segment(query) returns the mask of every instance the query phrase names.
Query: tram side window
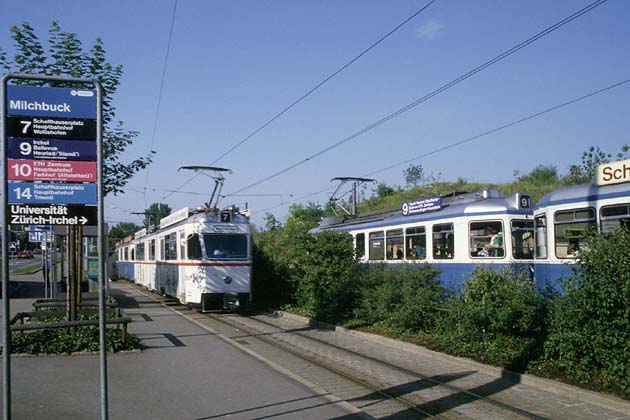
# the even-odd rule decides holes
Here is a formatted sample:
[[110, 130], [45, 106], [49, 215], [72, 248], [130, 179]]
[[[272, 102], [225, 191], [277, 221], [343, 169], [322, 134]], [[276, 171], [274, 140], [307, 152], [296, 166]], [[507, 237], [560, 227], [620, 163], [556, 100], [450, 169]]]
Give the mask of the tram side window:
[[355, 243], [356, 257], [358, 258], [362, 258], [365, 254], [365, 235], [364, 233], [360, 233], [356, 235], [355, 239]]
[[541, 259], [547, 259], [547, 225], [546, 216], [542, 215], [535, 218], [535, 257]]
[[513, 257], [516, 259], [529, 259], [533, 258], [534, 252], [534, 222], [529, 220], [512, 220], [511, 223], [512, 240], [513, 250]]
[[426, 234], [425, 227], [412, 227], [406, 229], [406, 258], [410, 260], [424, 260], [426, 257]]
[[601, 210], [601, 232], [605, 234], [611, 234], [623, 227], [630, 227], [630, 205], [626, 204], [616, 205], [603, 207]]
[[179, 234], [179, 243], [180, 253], [179, 251], [180, 259], [182, 260], [186, 259], [186, 240], [185, 236], [184, 231], [180, 231]]
[[176, 232], [165, 236], [165, 247], [164, 260], [177, 260], [177, 237]]
[[568, 258], [576, 255], [584, 244], [585, 237], [588, 230], [595, 227], [595, 211], [591, 208], [575, 210], [560, 211], [555, 214], [555, 224], [554, 229], [556, 254], [557, 258]]
[[454, 259], [454, 236], [453, 223], [448, 224], [443, 224], [433, 225], [433, 259]]
[[199, 234], [193, 234], [189, 235], [187, 240], [188, 258], [190, 260], [201, 260], [202, 256], [200, 237]]
[[470, 257], [487, 258], [485, 257], [496, 258], [505, 256], [503, 225], [501, 221], [483, 221], [481, 222], [474, 222], [470, 223]]
[[124, 250], [124, 259], [125, 261], [129, 261], [129, 249], [127, 246]]
[[382, 230], [377, 232], [373, 232], [369, 233], [369, 260], [384, 260], [384, 233]]
[[149, 241], [149, 259], [150, 261], [154, 261], [156, 259], [155, 250], [155, 239], [153, 239]]
[[404, 259], [404, 252], [403, 250], [404, 246], [403, 229], [397, 229], [393, 230], [388, 230], [386, 233], [386, 240], [387, 260], [400, 260]]
[[136, 257], [138, 261], [144, 261], [145, 259], [145, 247], [144, 243], [139, 243], [141, 244], [136, 245]]

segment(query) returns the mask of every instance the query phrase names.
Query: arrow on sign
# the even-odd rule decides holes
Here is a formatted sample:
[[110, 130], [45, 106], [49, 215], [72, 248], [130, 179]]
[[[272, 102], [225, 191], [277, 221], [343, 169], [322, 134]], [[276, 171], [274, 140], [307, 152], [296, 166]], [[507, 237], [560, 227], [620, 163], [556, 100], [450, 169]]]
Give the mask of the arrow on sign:
[[81, 219], [80, 217], [79, 221], [81, 225], [85, 225], [88, 221], [88, 220], [85, 216], [81, 216]]

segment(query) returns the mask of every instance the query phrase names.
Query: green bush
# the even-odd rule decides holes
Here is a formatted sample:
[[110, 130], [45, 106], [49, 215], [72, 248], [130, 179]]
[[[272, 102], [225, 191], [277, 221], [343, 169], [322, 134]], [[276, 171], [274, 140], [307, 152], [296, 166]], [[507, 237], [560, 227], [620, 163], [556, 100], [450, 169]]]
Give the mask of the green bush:
[[431, 342], [433, 347], [460, 355], [464, 355], [514, 370], [524, 370], [530, 361], [536, 359], [541, 353], [546, 333], [547, 301], [544, 295], [536, 289], [533, 283], [511, 268], [499, 270], [484, 265], [475, 268], [470, 278], [464, 280], [465, 288], [460, 294], [455, 295], [449, 300], [446, 315], [439, 320], [438, 333]]
[[579, 264], [574, 268], [573, 274], [562, 280], [562, 293], [554, 302], [550, 327], [550, 335], [545, 347], [544, 365], [555, 368], [571, 380], [578, 382], [596, 382], [600, 386], [626, 397], [630, 396], [630, 249], [630, 229], [625, 228], [611, 235], [592, 235], [588, 240], [588, 246], [578, 255]]
[[444, 301], [444, 290], [437, 277], [438, 271], [427, 264], [421, 267], [404, 265], [398, 268], [388, 268], [382, 265], [372, 265], [361, 270], [359, 283], [361, 293], [358, 305], [354, 312], [355, 316], [362, 321], [374, 325], [379, 325], [397, 332], [410, 332], [429, 331], [433, 329], [439, 315], [438, 308], [442, 306]]
[[352, 239], [349, 235], [330, 231], [326, 231], [309, 237], [305, 242], [305, 252], [299, 262], [302, 272], [297, 281], [296, 305], [304, 311], [321, 320], [335, 322], [347, 318], [351, 312], [356, 296], [356, 272], [358, 266], [352, 245]]
[[[11, 341], [12, 353], [43, 354], [70, 354], [76, 352], [96, 352], [100, 350], [99, 333], [99, 328], [95, 326], [88, 327], [77, 327], [75, 336], [71, 336], [65, 328], [41, 330], [19, 333], [13, 333]], [[140, 346], [136, 337], [128, 334], [123, 339], [122, 330], [109, 328], [106, 335], [107, 351], [114, 352], [136, 349]]]

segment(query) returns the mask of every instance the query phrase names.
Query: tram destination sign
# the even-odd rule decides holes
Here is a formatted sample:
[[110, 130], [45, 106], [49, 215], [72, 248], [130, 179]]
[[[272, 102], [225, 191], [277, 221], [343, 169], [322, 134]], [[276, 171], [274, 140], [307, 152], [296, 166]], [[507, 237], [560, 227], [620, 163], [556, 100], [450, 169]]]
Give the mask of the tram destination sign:
[[90, 141], [81, 141], [54, 139], [40, 139], [18, 138], [9, 137], [8, 142], [8, 158], [18, 159], [59, 160], [86, 161], [96, 161], [96, 152], [97, 154], [96, 142]]
[[412, 202], [407, 202], [402, 204], [401, 211], [404, 216], [416, 214], [420, 214], [428, 212], [438, 211], [442, 209], [442, 197], [435, 197], [433, 198], [422, 199]]
[[62, 205], [44, 205], [22, 204], [11, 204], [9, 207], [9, 224], [34, 225], [96, 225], [98, 220], [96, 206]]

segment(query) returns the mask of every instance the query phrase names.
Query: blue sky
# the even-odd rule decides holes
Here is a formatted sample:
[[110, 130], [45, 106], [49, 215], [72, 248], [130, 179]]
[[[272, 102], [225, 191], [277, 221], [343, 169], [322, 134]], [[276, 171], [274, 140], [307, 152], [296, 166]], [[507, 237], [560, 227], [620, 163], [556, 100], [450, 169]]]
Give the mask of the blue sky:
[[[583, 0], [560, 1], [440, 0], [254, 137], [214, 164], [232, 169], [222, 192], [240, 194], [223, 199], [222, 204], [249, 205], [254, 223], [261, 224], [267, 210], [283, 220], [291, 201], [335, 186], [329, 179], [340, 176], [361, 176], [489, 130], [623, 80], [630, 78], [630, 1], [611, 0], [515, 54], [377, 128], [294, 169], [248, 189], [242, 189], [296, 163], [353, 134], [454, 79], [591, 3]], [[106, 219], [111, 223], [126, 221], [141, 222], [142, 217], [129, 214], [144, 210], [151, 202], [165, 202], [175, 210], [185, 206], [197, 207], [208, 199], [212, 180], [200, 175], [176, 193], [170, 193], [189, 179], [193, 173], [176, 170], [183, 165], [207, 165], [423, 6], [429, 1], [401, 0], [395, 2], [359, 0], [331, 1], [208, 1], [178, 0], [158, 119], [156, 114], [174, 0], [96, 1], [61, 0], [12, 2], [0, 0], [0, 46], [11, 50], [10, 27], [27, 20], [44, 40], [52, 20], [58, 20], [65, 31], [74, 32], [89, 46], [97, 36], [103, 38], [110, 61], [124, 65], [124, 78], [115, 99], [118, 117], [128, 128], [141, 133], [128, 152], [130, 159], [153, 148], [157, 153], [149, 169], [133, 177], [125, 194], [106, 199]], [[593, 145], [612, 153], [630, 141], [630, 82], [621, 87], [472, 142], [412, 162], [446, 180], [466, 179], [483, 182], [512, 181], [515, 169], [525, 173], [540, 164], [555, 165], [561, 174], [580, 159], [582, 151]], [[408, 164], [372, 176], [391, 185], [404, 185], [403, 171]], [[325, 203], [329, 196], [323, 192], [302, 200]]]

